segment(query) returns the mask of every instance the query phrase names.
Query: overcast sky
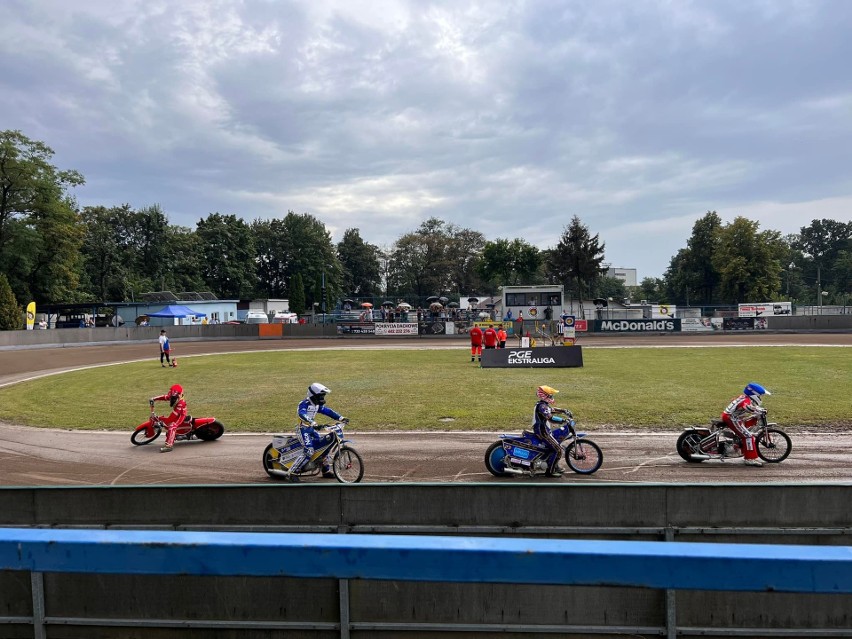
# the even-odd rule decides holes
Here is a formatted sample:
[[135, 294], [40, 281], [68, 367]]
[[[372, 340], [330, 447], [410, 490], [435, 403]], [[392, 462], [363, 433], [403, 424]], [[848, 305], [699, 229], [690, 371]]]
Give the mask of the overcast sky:
[[210, 212], [234, 213], [248, 220], [308, 212], [324, 222], [337, 242], [346, 228], [358, 227], [365, 240], [385, 247], [432, 216], [483, 232], [488, 239], [521, 237], [542, 248], [553, 246], [574, 214], [606, 243], [606, 258], [613, 266], [638, 268], [640, 278], [661, 275], [699, 217], [714, 209], [728, 222], [740, 214], [787, 234], [819, 218], [852, 220], [852, 0], [762, 0], [518, 1], [322, 0], [294, 1], [134, 0], [4, 0], [0, 22], [0, 129], [15, 129], [54, 148], [56, 165], [81, 171], [88, 183], [75, 191], [80, 205], [161, 205], [172, 223], [191, 227]]

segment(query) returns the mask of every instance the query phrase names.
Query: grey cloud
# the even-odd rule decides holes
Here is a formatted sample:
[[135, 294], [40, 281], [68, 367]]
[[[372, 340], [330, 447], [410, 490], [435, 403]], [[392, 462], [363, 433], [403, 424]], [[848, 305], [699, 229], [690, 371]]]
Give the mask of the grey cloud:
[[[4, 128], [18, 128], [56, 148], [57, 160], [86, 174], [88, 185], [77, 192], [80, 203], [160, 203], [173, 222], [191, 225], [210, 211], [235, 212], [249, 219], [283, 214], [289, 209], [312, 212], [337, 231], [358, 225], [367, 240], [386, 245], [430, 215], [483, 231], [489, 238], [521, 236], [542, 246], [551, 245], [574, 213], [607, 243], [607, 260], [640, 269], [640, 275], [659, 275], [688, 235], [692, 222], [710, 208], [734, 216], [737, 210], [752, 211], [793, 231], [811, 221], [809, 202], [832, 198], [832, 212], [849, 194], [850, 90], [848, 66], [852, 5], [842, 1], [690, 2], [488, 2], [460, 5], [454, 2], [218, 1], [91, 3], [73, 6], [54, 0], [11, 1], [0, 29], [0, 110], [6, 115]], [[647, 233], [653, 252], [637, 241]]]

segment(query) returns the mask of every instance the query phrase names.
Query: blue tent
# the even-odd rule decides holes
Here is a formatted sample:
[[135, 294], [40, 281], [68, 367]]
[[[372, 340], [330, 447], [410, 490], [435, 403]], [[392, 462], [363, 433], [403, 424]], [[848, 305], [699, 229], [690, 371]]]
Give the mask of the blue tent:
[[183, 305], [168, 305], [159, 311], [147, 314], [149, 318], [184, 318], [188, 316], [206, 317], [205, 313], [193, 310]]

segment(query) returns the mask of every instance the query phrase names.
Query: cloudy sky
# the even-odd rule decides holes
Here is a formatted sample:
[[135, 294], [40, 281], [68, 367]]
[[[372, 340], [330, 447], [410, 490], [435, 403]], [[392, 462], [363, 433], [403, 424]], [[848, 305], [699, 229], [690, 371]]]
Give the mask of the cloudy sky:
[[88, 183], [75, 191], [80, 205], [161, 204], [171, 222], [191, 227], [210, 212], [234, 213], [248, 220], [309, 212], [324, 222], [337, 242], [346, 228], [357, 227], [367, 241], [386, 247], [431, 215], [484, 233], [488, 239], [521, 237], [542, 248], [552, 246], [574, 214], [606, 243], [606, 258], [614, 266], [639, 268], [639, 277], [660, 276], [677, 250], [684, 246], [695, 220], [712, 208], [728, 221], [741, 214], [781, 233], [795, 232], [815, 218], [852, 219], [852, 2], [845, 0], [583, 0], [499, 0], [482, 2], [415, 0], [85, 0], [4, 0], [0, 28], [0, 129], [18, 129], [54, 148], [56, 165], [81, 171]]

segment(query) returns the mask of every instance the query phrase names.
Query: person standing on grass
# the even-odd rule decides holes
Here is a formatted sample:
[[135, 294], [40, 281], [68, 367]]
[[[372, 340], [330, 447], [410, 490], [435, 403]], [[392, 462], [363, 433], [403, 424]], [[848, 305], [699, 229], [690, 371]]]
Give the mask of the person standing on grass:
[[493, 326], [489, 325], [486, 329], [484, 333], [484, 343], [485, 349], [496, 349], [498, 342], [498, 336], [496, 331]]
[[481, 362], [481, 360], [483, 337], [483, 330], [474, 324], [469, 332], [471, 347], [471, 362], [474, 362], [477, 356]]
[[168, 362], [168, 366], [172, 365], [170, 357], [170, 343], [165, 329], [160, 332], [159, 340], [160, 352], [160, 361], [162, 367], [166, 367]]
[[502, 324], [500, 324], [497, 332], [498, 340], [498, 348], [503, 349], [506, 347], [507, 333], [504, 328]]

